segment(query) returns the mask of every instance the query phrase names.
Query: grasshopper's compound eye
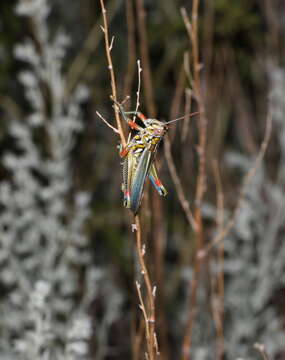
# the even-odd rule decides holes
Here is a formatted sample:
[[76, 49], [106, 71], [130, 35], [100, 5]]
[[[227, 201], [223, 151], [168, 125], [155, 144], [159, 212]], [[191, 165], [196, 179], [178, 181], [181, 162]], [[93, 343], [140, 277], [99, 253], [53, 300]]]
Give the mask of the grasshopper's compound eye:
[[155, 129], [154, 130], [154, 134], [160, 136], [158, 135], [163, 135], [164, 133], [164, 129], [162, 128], [157, 128]]

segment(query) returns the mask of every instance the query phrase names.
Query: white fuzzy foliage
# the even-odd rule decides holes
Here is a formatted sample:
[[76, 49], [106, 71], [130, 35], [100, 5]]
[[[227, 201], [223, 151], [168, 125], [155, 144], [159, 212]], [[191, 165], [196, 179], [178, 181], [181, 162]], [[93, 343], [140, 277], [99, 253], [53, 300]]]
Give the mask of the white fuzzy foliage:
[[[26, 64], [27, 68], [19, 74], [19, 80], [23, 87], [25, 96], [29, 103], [31, 111], [24, 119], [9, 119], [9, 135], [13, 138], [14, 150], [6, 153], [1, 159], [2, 164], [9, 174], [8, 180], [0, 182], [0, 285], [3, 292], [0, 304], [0, 358], [10, 360], [16, 359], [31, 360], [90, 360], [89, 345], [91, 335], [99, 345], [96, 353], [96, 359], [103, 358], [108, 351], [107, 342], [110, 327], [120, 314], [122, 298], [118, 289], [113, 284], [111, 277], [106, 279], [106, 271], [93, 266], [87, 237], [84, 232], [84, 224], [89, 215], [90, 195], [74, 188], [70, 156], [78, 134], [82, 129], [82, 117], [80, 106], [89, 94], [85, 86], [78, 86], [68, 98], [65, 93], [65, 78], [62, 67], [69, 39], [61, 31], [51, 38], [46, 21], [50, 11], [47, 0], [21, 0], [15, 11], [20, 15], [32, 17], [38, 48], [29, 38], [15, 47], [14, 56]], [[104, 313], [101, 320], [90, 320], [90, 305], [97, 298], [103, 299]]]
[[[284, 145], [285, 133], [285, 74], [283, 69], [271, 69], [271, 101], [273, 105], [273, 115], [275, 128], [278, 128], [278, 137], [280, 153], [280, 160], [277, 170], [277, 181], [273, 182], [264, 165], [255, 176], [251, 185], [248, 189], [244, 206], [237, 219], [233, 233], [226, 241], [226, 254], [225, 272], [227, 281], [225, 297], [226, 314], [225, 335], [226, 352], [230, 358], [241, 357], [247, 359], [255, 359], [257, 354], [253, 347], [254, 343], [258, 342], [263, 344], [273, 360], [278, 353], [285, 351], [284, 340], [285, 333], [274, 300], [278, 294], [279, 290], [284, 289], [285, 279], [285, 245], [282, 234], [285, 229], [285, 182], [284, 169], [285, 149]], [[246, 171], [250, 166], [249, 159], [240, 155], [231, 154], [227, 157], [228, 163], [238, 167], [242, 171]]]
[[[5, 154], [1, 160], [10, 175], [9, 180], [0, 182], [0, 203], [1, 207], [0, 220], [0, 283], [5, 295], [0, 304], [0, 358], [41, 359], [84, 359], [88, 357], [88, 347], [91, 325], [87, 311], [92, 299], [88, 291], [79, 305], [74, 300], [78, 294], [79, 282], [83, 281], [82, 288], [87, 288], [91, 273], [95, 272], [90, 267], [90, 255], [88, 249], [88, 242], [83, 230], [83, 226], [89, 214], [89, 194], [81, 192], [74, 191], [70, 161], [70, 155], [77, 134], [82, 128], [80, 104], [87, 95], [85, 87], [79, 87], [67, 100], [64, 96], [65, 80], [61, 68], [68, 40], [64, 33], [59, 33], [51, 40], [46, 22], [50, 7], [45, 0], [22, 0], [16, 8], [17, 14], [32, 17], [41, 51], [37, 51], [33, 42], [27, 39], [15, 48], [15, 56], [27, 64], [27, 69], [18, 75], [32, 111], [25, 119], [12, 119], [9, 132], [14, 140], [16, 151]], [[85, 268], [86, 278], [80, 277], [79, 270]], [[37, 136], [42, 136], [42, 141], [34, 140]]]

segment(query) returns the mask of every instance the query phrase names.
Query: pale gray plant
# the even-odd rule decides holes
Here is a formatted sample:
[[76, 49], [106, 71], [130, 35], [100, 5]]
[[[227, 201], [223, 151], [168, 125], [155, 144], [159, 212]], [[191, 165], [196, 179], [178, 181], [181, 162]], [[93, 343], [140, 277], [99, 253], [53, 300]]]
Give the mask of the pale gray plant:
[[[0, 220], [0, 283], [3, 290], [3, 296], [0, 305], [0, 357], [27, 359], [84, 359], [88, 357], [88, 343], [91, 331], [91, 320], [88, 314], [91, 298], [85, 299], [86, 287], [95, 285], [87, 282], [90, 278], [91, 260], [87, 238], [84, 233], [84, 224], [89, 214], [89, 194], [74, 189], [70, 157], [77, 134], [82, 128], [81, 103], [86, 97], [87, 93], [84, 87], [78, 87], [69, 97], [65, 98], [65, 82], [62, 65], [69, 39], [60, 31], [51, 39], [47, 23], [47, 18], [50, 10], [46, 0], [20, 1], [16, 9], [18, 15], [31, 17], [34, 27], [34, 33], [38, 42], [38, 49], [33, 41], [27, 39], [15, 48], [15, 56], [27, 65], [27, 69], [19, 74], [19, 79], [31, 109], [30, 114], [22, 119], [10, 119], [8, 130], [13, 140], [15, 151], [6, 153], [1, 160], [9, 173], [9, 179], [0, 183], [0, 203], [1, 207]], [[79, 287], [84, 290], [79, 302]], [[85, 278], [80, 273], [84, 269]]]
[[[285, 333], [281, 323], [281, 319], [275, 304], [280, 290], [284, 289], [285, 281], [285, 245], [282, 234], [285, 229], [285, 179], [284, 172], [285, 146], [285, 72], [279, 68], [272, 68], [270, 72], [271, 84], [271, 94], [270, 99], [273, 111], [274, 129], [279, 130], [273, 133], [277, 138], [279, 143], [280, 159], [276, 170], [277, 176], [273, 176], [269, 172], [270, 167], [263, 164], [259, 169], [247, 191], [244, 205], [236, 220], [233, 232], [225, 241], [226, 251], [225, 274], [227, 279], [225, 296], [226, 316], [225, 328], [226, 340], [226, 351], [230, 359], [240, 357], [247, 359], [254, 359], [258, 356], [253, 347], [255, 342], [263, 343], [272, 360], [278, 354], [285, 351], [284, 340]], [[228, 164], [237, 168], [243, 173], [249, 169], [251, 165], [250, 159], [239, 154], [232, 154], [226, 158]]]

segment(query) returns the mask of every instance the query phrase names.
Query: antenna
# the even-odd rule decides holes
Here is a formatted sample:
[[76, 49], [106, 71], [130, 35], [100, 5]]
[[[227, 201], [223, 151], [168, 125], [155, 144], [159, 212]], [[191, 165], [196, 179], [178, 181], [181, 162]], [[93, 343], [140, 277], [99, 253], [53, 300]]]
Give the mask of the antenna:
[[[184, 116], [174, 119], [164, 123], [165, 125], [168, 124], [175, 122], [182, 119], [185, 119], [185, 114]], [[191, 117], [195, 115], [199, 114], [199, 112], [196, 112], [192, 113], [188, 116]]]

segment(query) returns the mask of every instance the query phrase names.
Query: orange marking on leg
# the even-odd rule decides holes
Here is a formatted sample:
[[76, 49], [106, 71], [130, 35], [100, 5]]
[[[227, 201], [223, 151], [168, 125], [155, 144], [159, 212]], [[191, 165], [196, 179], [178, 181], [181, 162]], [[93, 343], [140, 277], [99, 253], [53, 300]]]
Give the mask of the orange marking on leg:
[[143, 121], [147, 119], [145, 115], [140, 112], [138, 112], [138, 116], [140, 120], [141, 119]]
[[133, 129], [137, 130], [138, 129], [138, 125], [134, 122], [133, 121], [129, 121], [128, 124], [129, 125], [131, 129]]
[[156, 178], [155, 183], [158, 187], [161, 187], [162, 185], [161, 181], [158, 179], [157, 180]]
[[129, 150], [126, 146], [120, 153], [120, 155], [119, 153], [120, 157], [124, 157], [128, 154]]
[[125, 199], [129, 200], [130, 198], [130, 191], [126, 190], [124, 193], [124, 195]]

